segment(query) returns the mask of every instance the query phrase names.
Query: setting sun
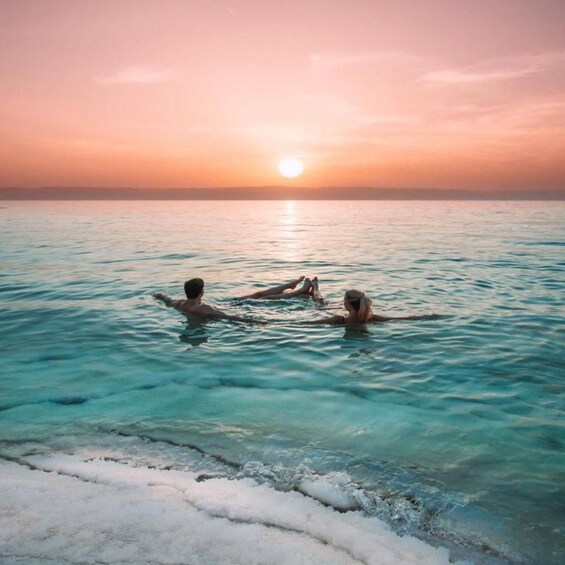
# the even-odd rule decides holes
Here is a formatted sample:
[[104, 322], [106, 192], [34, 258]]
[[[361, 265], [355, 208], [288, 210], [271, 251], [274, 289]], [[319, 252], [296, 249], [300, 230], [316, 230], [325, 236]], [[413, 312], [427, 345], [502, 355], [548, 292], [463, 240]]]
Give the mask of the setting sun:
[[301, 175], [304, 169], [303, 163], [298, 159], [293, 157], [289, 157], [284, 159], [279, 162], [278, 169], [281, 175], [288, 178], [295, 178]]

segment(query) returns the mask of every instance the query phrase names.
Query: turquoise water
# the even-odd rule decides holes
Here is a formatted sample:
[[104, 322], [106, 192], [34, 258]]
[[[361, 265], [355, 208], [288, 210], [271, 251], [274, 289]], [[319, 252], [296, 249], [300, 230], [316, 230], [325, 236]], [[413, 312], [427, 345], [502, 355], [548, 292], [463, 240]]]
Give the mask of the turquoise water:
[[[89, 455], [147, 468], [199, 469], [195, 454], [203, 455], [218, 476], [236, 479], [247, 477], [281, 491], [299, 491], [342, 511], [356, 509], [390, 523], [394, 530], [450, 549], [453, 556], [483, 562], [562, 563], [564, 501], [563, 364], [565, 265], [565, 207], [562, 203], [500, 202], [5, 202], [0, 210], [0, 345], [3, 359], [0, 381], [0, 455], [8, 466], [34, 456]], [[188, 319], [156, 302], [151, 296], [156, 290], [181, 298], [184, 279], [200, 275], [207, 282], [205, 299], [228, 312], [273, 322], [260, 326]], [[396, 322], [352, 328], [301, 325], [297, 322], [340, 312], [344, 290], [354, 287], [366, 290], [379, 314], [437, 314], [436, 319]], [[238, 303], [233, 297], [302, 275], [318, 275], [329, 305], [320, 307], [305, 299]], [[31, 543], [39, 560], [44, 546]]]

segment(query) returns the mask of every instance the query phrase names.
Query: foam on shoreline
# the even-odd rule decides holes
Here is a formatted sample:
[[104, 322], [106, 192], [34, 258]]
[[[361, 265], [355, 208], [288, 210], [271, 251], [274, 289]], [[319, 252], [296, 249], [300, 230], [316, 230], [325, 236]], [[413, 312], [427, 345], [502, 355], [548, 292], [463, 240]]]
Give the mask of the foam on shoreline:
[[[1, 530], [3, 560], [16, 563], [23, 558], [51, 560], [157, 563], [357, 563], [395, 565], [412, 563], [429, 564], [446, 564], [450, 562], [448, 549], [433, 547], [413, 537], [396, 535], [382, 520], [353, 511], [342, 513], [298, 492], [281, 492], [249, 478], [231, 479], [187, 471], [165, 470], [73, 455], [26, 457], [17, 462], [7, 462], [0, 465]], [[308, 485], [307, 490], [316, 490], [316, 486]]]

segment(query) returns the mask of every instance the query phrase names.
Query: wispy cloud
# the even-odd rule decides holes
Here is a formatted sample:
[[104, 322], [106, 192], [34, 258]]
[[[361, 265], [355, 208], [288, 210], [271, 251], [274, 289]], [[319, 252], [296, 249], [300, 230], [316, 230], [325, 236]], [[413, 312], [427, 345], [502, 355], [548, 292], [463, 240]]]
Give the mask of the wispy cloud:
[[102, 84], [150, 84], [174, 81], [174, 74], [170, 71], [159, 71], [145, 66], [133, 65], [122, 69], [113, 74], [104, 76], [94, 77], [95, 82]]
[[407, 63], [418, 64], [428, 59], [402, 51], [367, 51], [358, 53], [348, 54], [314, 53], [309, 55], [309, 62], [315, 65], [328, 67], [335, 66], [342, 66], [366, 63], [370, 63], [386, 61], [401, 61]]
[[515, 79], [534, 74], [541, 73], [565, 64], [565, 50], [537, 55], [531, 55], [492, 60], [459, 69], [450, 69], [430, 72], [423, 76], [422, 80], [434, 83], [454, 84], [465, 83], [480, 83]]

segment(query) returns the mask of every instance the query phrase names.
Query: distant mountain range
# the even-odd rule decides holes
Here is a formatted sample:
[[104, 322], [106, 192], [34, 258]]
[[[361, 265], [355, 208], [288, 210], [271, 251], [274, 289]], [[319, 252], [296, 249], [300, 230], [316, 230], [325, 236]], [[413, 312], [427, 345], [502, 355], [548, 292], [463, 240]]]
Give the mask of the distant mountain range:
[[165, 189], [147, 188], [60, 187], [25, 188], [11, 187], [0, 187], [0, 200], [565, 200], [565, 189], [495, 190], [479, 190], [386, 188], [364, 187], [301, 187], [267, 186], [263, 187], [204, 188], [169, 188]]

